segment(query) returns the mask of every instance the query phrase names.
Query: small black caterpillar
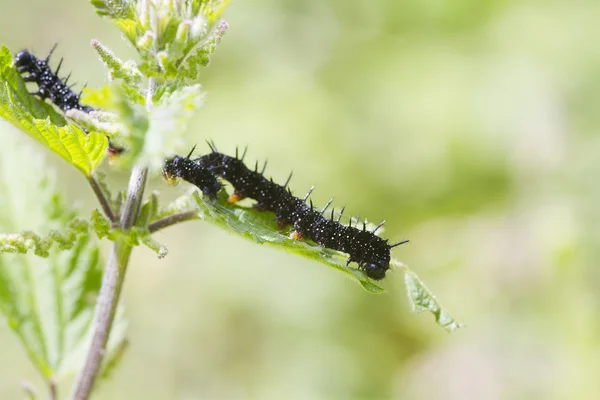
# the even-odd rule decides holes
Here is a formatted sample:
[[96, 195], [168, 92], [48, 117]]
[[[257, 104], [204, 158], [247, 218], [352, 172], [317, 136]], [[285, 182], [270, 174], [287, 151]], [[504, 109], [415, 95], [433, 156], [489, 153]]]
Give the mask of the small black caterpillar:
[[[67, 84], [70, 74], [62, 80], [58, 75], [63, 61], [62, 57], [55, 72], [53, 72], [48, 63], [57, 45], [55, 44], [47, 55], [44, 60], [38, 58], [27, 50], [23, 50], [17, 53], [14, 58], [14, 65], [20, 74], [28, 73], [23, 78], [25, 82], [35, 82], [38, 87], [38, 91], [30, 94], [38, 96], [43, 100], [48, 99], [64, 112], [72, 109], [76, 109], [88, 113], [95, 110], [92, 107], [80, 104], [80, 100], [81, 92], [77, 95]], [[121, 154], [125, 149], [115, 145], [109, 140], [108, 151], [110, 156]]]
[[312, 192], [312, 188], [303, 199], [294, 197], [288, 187], [291, 175], [283, 186], [279, 185], [264, 177], [264, 166], [260, 173], [256, 163], [254, 171], [246, 167], [243, 161], [245, 153], [239, 158], [237, 151], [234, 158], [218, 152], [214, 145], [210, 145], [212, 152], [194, 160], [190, 160], [191, 153], [185, 158], [177, 156], [167, 161], [165, 168], [166, 177], [176, 176], [196, 185], [211, 198], [215, 198], [220, 187], [215, 186], [208, 174], [213, 173], [229, 182], [234, 188], [234, 192], [227, 201], [234, 203], [244, 198], [252, 198], [257, 202], [254, 207], [259, 210], [273, 212], [280, 227], [291, 225], [294, 230], [290, 237], [297, 239], [307, 238], [325, 247], [349, 254], [348, 263], [357, 262], [360, 268], [372, 279], [379, 280], [384, 278], [391, 260], [390, 253], [391, 248], [407, 242], [407, 240], [390, 245], [387, 240], [374, 234], [385, 222], [380, 223], [373, 231], [366, 231], [366, 223], [363, 222], [362, 229], [358, 228], [359, 221], [352, 227], [352, 218], [347, 226], [339, 223], [344, 209], [340, 211], [338, 218], [334, 220], [334, 208], [331, 211], [329, 220], [323, 215], [333, 200], [330, 200], [321, 211], [315, 210], [311, 200], [308, 206], [306, 201]]
[[23, 78], [27, 82], [35, 82], [38, 86], [38, 91], [31, 94], [39, 96], [43, 100], [48, 98], [58, 107], [64, 112], [73, 109], [77, 109], [87, 113], [93, 111], [92, 107], [81, 105], [79, 101], [80, 95], [73, 92], [67, 84], [70, 75], [66, 77], [64, 81], [58, 76], [63, 60], [61, 59], [55, 72], [52, 71], [48, 63], [51, 56], [56, 47], [56, 43], [44, 60], [38, 58], [27, 50], [23, 50], [16, 54], [13, 62], [20, 74], [29, 73]]

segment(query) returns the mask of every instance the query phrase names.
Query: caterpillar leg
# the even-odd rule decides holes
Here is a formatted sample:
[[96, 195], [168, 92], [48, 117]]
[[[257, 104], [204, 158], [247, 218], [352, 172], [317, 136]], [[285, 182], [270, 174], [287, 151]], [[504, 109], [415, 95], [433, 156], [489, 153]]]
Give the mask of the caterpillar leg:
[[234, 192], [228, 197], [227, 202], [231, 204], [234, 204], [244, 199], [244, 197], [238, 193]]

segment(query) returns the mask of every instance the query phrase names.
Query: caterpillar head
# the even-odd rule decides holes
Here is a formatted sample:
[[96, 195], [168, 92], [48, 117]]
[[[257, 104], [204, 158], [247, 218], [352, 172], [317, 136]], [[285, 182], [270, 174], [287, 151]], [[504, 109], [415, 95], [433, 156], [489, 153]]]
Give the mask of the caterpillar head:
[[163, 169], [162, 173], [163, 177], [168, 184], [174, 186], [179, 183], [180, 173], [182, 166], [183, 160], [188, 160], [185, 158], [180, 156], [176, 156], [167, 160]]
[[368, 277], [374, 280], [380, 280], [384, 278], [387, 270], [390, 268], [387, 262], [381, 261], [376, 261], [374, 262], [365, 263], [362, 268]]
[[29, 66], [35, 61], [34, 57], [31, 53], [26, 50], [21, 51], [15, 55], [14, 60], [14, 64], [17, 68], [21, 69], [21, 68]]

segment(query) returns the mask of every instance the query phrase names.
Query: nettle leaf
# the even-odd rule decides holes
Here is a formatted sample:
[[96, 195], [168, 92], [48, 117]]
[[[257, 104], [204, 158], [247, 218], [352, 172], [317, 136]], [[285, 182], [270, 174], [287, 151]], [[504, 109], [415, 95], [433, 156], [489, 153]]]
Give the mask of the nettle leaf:
[[[101, 285], [103, 269], [98, 242], [89, 233], [89, 223], [83, 220], [65, 206], [60, 196], [55, 193], [52, 178], [48, 176], [42, 157], [21, 144], [14, 135], [7, 135], [0, 150], [0, 190], [3, 194], [0, 198], [0, 231], [13, 230], [17, 227], [25, 227], [37, 232], [53, 232], [40, 242], [50, 238], [57, 246], [25, 243], [25, 252], [31, 246], [39, 251], [45, 251], [46, 258], [37, 257], [32, 254], [0, 254], [0, 311], [13, 331], [17, 334], [33, 363], [46, 380], [59, 380], [80, 370], [90, 339], [96, 297]], [[124, 319], [116, 322], [117, 330], [112, 332], [109, 350], [110, 356], [117, 351], [124, 339]], [[53, 251], [60, 248], [64, 251]]]
[[437, 325], [448, 332], [452, 332], [465, 325], [453, 318], [438, 301], [435, 295], [431, 292], [414, 272], [405, 267], [405, 282], [409, 300], [411, 304], [413, 311], [419, 313], [425, 311], [431, 312], [434, 316]]
[[[213, 223], [227, 230], [256, 243], [269, 245], [283, 249], [317, 261], [337, 270], [356, 281], [367, 291], [375, 294], [384, 293], [383, 289], [371, 280], [361, 271], [346, 264], [348, 256], [340, 252], [324, 248], [312, 242], [292, 239], [279, 230], [272, 214], [257, 211], [252, 208], [239, 206], [227, 202], [227, 194], [223, 192], [219, 194], [216, 202], [204, 200], [197, 190], [193, 189], [191, 193], [178, 198], [155, 216], [154, 221], [177, 214], [193, 210], [197, 211], [197, 218]], [[432, 293], [424, 284], [413, 271], [404, 264], [392, 258], [391, 266], [400, 268], [404, 270], [406, 286], [410, 302], [414, 312], [430, 311], [435, 317], [437, 325], [450, 332], [464, 325], [453, 318], [440, 304]]]
[[0, 50], [0, 116], [8, 121], [56, 153], [87, 176], [95, 169], [105, 156], [108, 140], [103, 134], [96, 132], [85, 133], [81, 128], [73, 124], [68, 124], [62, 116], [55, 111], [51, 105], [45, 103], [29, 93], [21, 77], [14, 68], [11, 54], [7, 47], [3, 46]]
[[96, 13], [102, 16], [111, 18], [116, 19], [132, 19], [135, 13], [134, 2], [126, 0], [91, 0], [90, 2], [96, 9]]
[[204, 0], [200, 1], [201, 5], [201, 13], [206, 16], [206, 17], [210, 23], [213, 23], [219, 19], [227, 6], [231, 0]]
[[115, 25], [119, 28], [132, 45], [136, 44], [137, 37], [144, 31], [143, 27], [137, 17], [136, 14], [135, 2], [126, 0], [91, 0], [90, 2], [96, 9], [96, 13], [101, 16], [112, 20]]
[[230, 204], [226, 200], [226, 194], [222, 191], [217, 202], [204, 201], [198, 192], [194, 190], [190, 195], [178, 199], [164, 212], [156, 216], [161, 218], [179, 212], [188, 211], [195, 208], [200, 219], [213, 223], [248, 240], [261, 244], [269, 245], [295, 253], [322, 263], [343, 273], [360, 284], [366, 291], [377, 294], [384, 293], [383, 289], [367, 277], [362, 271], [346, 265], [347, 261], [347, 255], [333, 250], [327, 249], [313, 243], [292, 239], [278, 230], [272, 214], [263, 212], [259, 212], [253, 209]]
[[[71, 251], [53, 254], [46, 259], [31, 256], [15, 255], [0, 255], [0, 310], [6, 319], [10, 327], [19, 337], [33, 363], [45, 379], [59, 380], [78, 371], [87, 349], [91, 332], [96, 297], [100, 288], [102, 277], [102, 262], [97, 245], [90, 236], [81, 236]], [[110, 352], [114, 351], [124, 339], [124, 328], [111, 334]], [[122, 319], [117, 324], [125, 323]]]
[[148, 248], [156, 253], [159, 259], [166, 257], [168, 253], [168, 248], [164, 245], [154, 239], [151, 234], [147, 229], [142, 229], [135, 227], [129, 231], [125, 233], [121, 232], [124, 239], [132, 246], [138, 246], [142, 244]]

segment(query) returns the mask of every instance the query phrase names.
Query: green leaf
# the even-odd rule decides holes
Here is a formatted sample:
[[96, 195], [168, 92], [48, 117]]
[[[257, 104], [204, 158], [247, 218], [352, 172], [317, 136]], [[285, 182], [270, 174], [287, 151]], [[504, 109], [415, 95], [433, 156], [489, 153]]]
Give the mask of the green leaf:
[[135, 3], [131, 1], [125, 0], [91, 0], [90, 2], [96, 9], [96, 13], [102, 16], [114, 19], [133, 19], [135, 12]]
[[[205, 201], [195, 188], [189, 195], [185, 195], [177, 199], [155, 217], [154, 221], [170, 216], [195, 209], [199, 218], [217, 225], [244, 238], [260, 244], [265, 244], [289, 251], [322, 263], [343, 273], [356, 281], [366, 290], [374, 294], [383, 293], [383, 289], [371, 280], [360, 270], [346, 265], [348, 256], [344, 253], [324, 248], [311, 242], [292, 239], [282, 233], [278, 228], [271, 213], [261, 212], [248, 207], [242, 207], [226, 202], [227, 194], [223, 192], [219, 193], [217, 201]], [[392, 259], [391, 267], [398, 267], [404, 270], [406, 286], [410, 303], [415, 312], [429, 311], [435, 316], [436, 324], [450, 333], [464, 325], [453, 318], [440, 304], [432, 293], [412, 270], [399, 261]]]
[[165, 258], [168, 253], [168, 248], [164, 245], [156, 241], [148, 231], [144, 231], [139, 234], [139, 241], [147, 247], [152, 250], [156, 253], [159, 259]]
[[52, 106], [41, 101], [34, 96], [30, 95], [21, 77], [14, 68], [11, 52], [4, 45], [0, 50], [0, 116], [8, 121], [56, 153], [87, 176], [95, 169], [105, 156], [108, 140], [103, 134], [96, 132], [86, 133], [74, 124], [68, 124], [63, 117], [54, 110]]
[[34, 364], [46, 379], [56, 378], [66, 357], [79, 346], [90, 326], [93, 313], [93, 302], [98, 290], [102, 272], [98, 248], [90, 240], [89, 235], [79, 239], [72, 251], [54, 254], [48, 259], [35, 258], [31, 256], [1, 256], [0, 261], [0, 310], [5, 316], [9, 325], [20, 338]]
[[201, 13], [208, 19], [209, 23], [213, 23], [219, 19], [227, 6], [231, 0], [205, 0], [201, 2]]
[[316, 244], [305, 241], [292, 239], [278, 230], [272, 214], [257, 211], [253, 209], [238, 206], [227, 203], [225, 194], [221, 192], [218, 202], [205, 202], [198, 193], [195, 189], [191, 196], [192, 202], [189, 195], [176, 200], [167, 210], [157, 216], [157, 219], [195, 208], [198, 212], [199, 218], [215, 224], [248, 240], [282, 249], [322, 263], [343, 273], [348, 277], [358, 282], [366, 290], [374, 294], [384, 293], [383, 289], [368, 278], [363, 271], [346, 265], [348, 258], [346, 254], [324, 248]]
[[[70, 249], [60, 252], [50, 251], [46, 258], [37, 257], [32, 254], [0, 254], [0, 312], [5, 318], [9, 326], [20, 339], [27, 353], [36, 367], [47, 381], [59, 379], [78, 371], [89, 343], [96, 296], [100, 289], [102, 276], [102, 262], [97, 241], [86, 230], [90, 228], [88, 223], [77, 217], [75, 213], [66, 208], [60, 196], [54, 192], [53, 179], [49, 177], [42, 157], [17, 141], [15, 136], [7, 135], [0, 150], [0, 190], [3, 194], [0, 198], [0, 230], [13, 230], [17, 227], [25, 227], [38, 232], [64, 232], [60, 235], [54, 235], [52, 241]], [[109, 353], [113, 352], [124, 339], [124, 319], [115, 322], [118, 330], [112, 332]], [[72, 230], [70, 234], [63, 233]]]
[[98, 238], [110, 237], [112, 230], [111, 224], [109, 220], [97, 210], [93, 210], [91, 220], [91, 228], [96, 234]]
[[149, 200], [144, 203], [141, 208], [136, 222], [136, 226], [140, 228], [145, 228], [149, 225], [150, 221], [154, 219], [159, 212], [159, 191], [153, 191], [150, 196]]
[[461, 322], [456, 320], [441, 306], [436, 297], [425, 285], [415, 273], [409, 269], [405, 267], [405, 282], [409, 300], [411, 304], [413, 311], [419, 313], [425, 311], [431, 312], [435, 318], [436, 324], [446, 331], [452, 332], [459, 328], [464, 326]]

